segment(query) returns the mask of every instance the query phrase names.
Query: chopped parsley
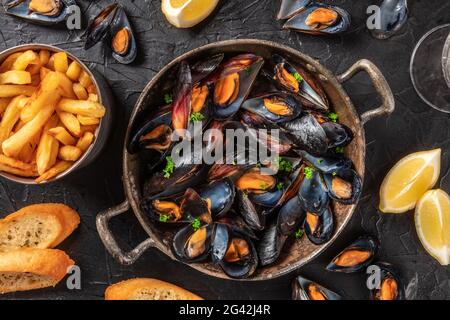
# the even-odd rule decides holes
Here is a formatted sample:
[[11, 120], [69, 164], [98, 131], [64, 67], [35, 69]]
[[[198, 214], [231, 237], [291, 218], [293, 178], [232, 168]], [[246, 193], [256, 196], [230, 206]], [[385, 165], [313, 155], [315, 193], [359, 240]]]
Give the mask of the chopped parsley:
[[336, 152], [337, 153], [341, 153], [341, 154], [345, 152], [345, 148], [342, 146], [338, 146], [338, 148], [337, 146], [335, 150]]
[[193, 229], [195, 230], [193, 231], [198, 231], [200, 229], [201, 225], [201, 220], [199, 218], [195, 218], [192, 223], [192, 225], [191, 223]]
[[323, 160], [324, 159], [318, 159], [317, 162], [318, 164], [322, 164]]
[[173, 102], [173, 95], [171, 94], [165, 94], [164, 96], [164, 100], [166, 104], [172, 104]]
[[164, 223], [169, 221], [170, 219], [170, 217], [168, 215], [162, 214], [159, 216], [159, 220], [160, 222], [164, 222]]
[[299, 230], [295, 232], [295, 238], [298, 239], [302, 238], [304, 234], [304, 230], [300, 229]]
[[203, 120], [205, 119], [203, 118], [205, 118], [203, 114], [199, 112], [195, 112], [191, 113], [191, 114], [189, 118], [190, 122], [199, 122]]
[[277, 160], [278, 166], [280, 171], [288, 172], [292, 172], [293, 168], [293, 163], [288, 160], [281, 157], [280, 156]]
[[280, 181], [277, 185], [277, 189], [279, 190], [283, 190], [284, 188], [284, 184], [281, 182]]
[[313, 175], [314, 169], [310, 167], [305, 167], [304, 170], [305, 178], [308, 179], [312, 179], [313, 177]]
[[337, 176], [337, 172], [332, 172], [332, 176]]
[[293, 74], [294, 77], [299, 83], [303, 81], [303, 77], [297, 72]]
[[336, 123], [338, 121], [339, 117], [337, 113], [331, 112], [327, 114], [327, 116], [332, 122]]
[[164, 178], [170, 178], [170, 177], [174, 170], [174, 163], [172, 157], [168, 156], [167, 158], [166, 156], [166, 166], [163, 170]]

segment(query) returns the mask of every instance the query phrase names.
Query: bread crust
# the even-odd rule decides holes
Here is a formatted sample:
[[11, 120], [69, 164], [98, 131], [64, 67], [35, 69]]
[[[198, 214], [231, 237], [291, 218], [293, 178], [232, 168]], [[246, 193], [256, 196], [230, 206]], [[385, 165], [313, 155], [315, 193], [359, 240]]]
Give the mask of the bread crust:
[[[54, 286], [64, 278], [69, 268], [76, 263], [64, 252], [60, 250], [51, 249], [24, 248], [9, 252], [0, 253], [0, 273], [29, 273], [40, 276], [46, 277], [50, 277], [52, 281], [51, 285]], [[28, 287], [16, 288], [0, 288], [0, 293], [4, 293], [18, 291], [22, 291], [44, 287], [38, 283], [37, 284], [33, 284]]]
[[139, 290], [144, 289], [154, 289], [160, 291], [171, 290], [177, 294], [181, 298], [178, 300], [202, 300], [204, 299], [184, 289], [170, 283], [155, 279], [149, 278], [136, 278], [123, 281], [112, 285], [107, 288], [105, 292], [105, 300], [132, 300], [135, 295]]

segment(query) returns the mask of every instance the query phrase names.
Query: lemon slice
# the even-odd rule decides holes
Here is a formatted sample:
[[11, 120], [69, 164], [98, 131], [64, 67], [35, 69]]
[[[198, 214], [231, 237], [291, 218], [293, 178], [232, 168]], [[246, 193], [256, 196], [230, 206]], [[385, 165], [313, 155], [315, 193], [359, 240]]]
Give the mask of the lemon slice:
[[380, 210], [385, 213], [403, 213], [414, 208], [417, 202], [425, 192], [431, 189], [436, 183], [440, 175], [441, 157], [441, 149], [434, 149], [436, 150], [425, 151], [411, 154], [402, 159], [392, 168], [383, 181], [380, 191]]
[[448, 194], [441, 190], [431, 190], [426, 193], [419, 201], [416, 208], [415, 219], [416, 228], [419, 238], [427, 252], [436, 259], [443, 265], [450, 265], [450, 198]]
[[176, 27], [181, 28], [187, 28], [192, 27], [199, 23], [208, 17], [214, 10], [218, 4], [219, 0], [162, 0], [162, 10], [167, 19], [170, 23]]

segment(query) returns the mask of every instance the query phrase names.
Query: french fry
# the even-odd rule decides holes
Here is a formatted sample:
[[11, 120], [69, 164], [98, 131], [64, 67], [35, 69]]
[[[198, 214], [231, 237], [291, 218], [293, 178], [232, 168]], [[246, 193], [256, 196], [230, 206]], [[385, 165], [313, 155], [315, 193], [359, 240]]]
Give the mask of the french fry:
[[40, 85], [41, 81], [40, 76], [39, 74], [36, 74], [31, 76], [31, 85], [37, 87]]
[[29, 85], [0, 85], [0, 98], [9, 98], [14, 97], [20, 95], [32, 96], [34, 92], [35, 92], [37, 88], [33, 86]]
[[94, 125], [98, 125], [100, 123], [100, 119], [98, 118], [82, 116], [83, 115], [77, 115], [77, 118], [81, 125], [86, 126]]
[[57, 109], [63, 111], [71, 113], [90, 117], [101, 118], [105, 115], [106, 111], [105, 107], [99, 103], [85, 100], [78, 100], [62, 99], [58, 104]]
[[84, 86], [86, 89], [92, 84], [92, 80], [88, 73], [86, 71], [82, 71], [78, 80], [79, 80], [80, 84]]
[[36, 183], [40, 183], [51, 180], [68, 169], [73, 165], [73, 162], [61, 161], [60, 161], [56, 163], [54, 167], [53, 167], [35, 180]]
[[81, 126], [81, 136], [88, 132], [93, 133], [91, 134], [95, 134], [95, 133], [98, 127], [98, 125], [91, 125], [87, 126]]
[[26, 171], [8, 166], [0, 163], [0, 171], [8, 173], [14, 175], [22, 177], [29, 178], [37, 177], [38, 175], [36, 170]]
[[21, 110], [27, 105], [31, 98], [30, 97], [22, 96], [21, 97], [18, 102], [18, 108]]
[[23, 162], [28, 163], [35, 162], [36, 158], [36, 149], [40, 141], [42, 130], [41, 130], [37, 133], [36, 133], [34, 137], [23, 147], [18, 156], [18, 159]]
[[58, 114], [59, 118], [64, 125], [69, 131], [73, 136], [80, 137], [81, 135], [81, 127], [80, 123], [75, 115], [71, 113], [62, 111], [63, 112], [58, 112]]
[[11, 100], [5, 111], [0, 124], [0, 146], [7, 139], [8, 139], [15, 125], [20, 117], [20, 110], [18, 106], [19, 101], [23, 96], [19, 96]]
[[46, 66], [47, 68], [53, 71], [55, 71], [55, 67], [54, 65], [55, 59], [54, 55], [51, 55], [48, 62]]
[[29, 72], [32, 76], [35, 75], [39, 75], [40, 70], [41, 66], [40, 61], [39, 59], [39, 64], [31, 64], [27, 67], [25, 71]]
[[46, 77], [48, 73], [52, 72], [51, 70], [45, 67], [41, 67], [40, 70], [40, 77], [41, 81]]
[[73, 89], [73, 84], [71, 80], [63, 73], [59, 72], [56, 72], [58, 79], [58, 89], [63, 97], [71, 99], [77, 99], [77, 97], [74, 92]]
[[27, 50], [19, 56], [17, 58], [13, 64], [12, 66], [12, 70], [16, 70], [23, 71], [31, 64], [40, 64], [40, 60], [38, 56], [35, 52], [31, 50]]
[[74, 83], [73, 86], [73, 90], [75, 94], [79, 100], [87, 100], [89, 97], [87, 90], [79, 83]]
[[83, 152], [82, 150], [74, 146], [64, 146], [59, 149], [59, 151], [58, 155], [59, 159], [66, 161], [71, 161], [75, 162], [76, 161], [82, 156]]
[[36, 116], [17, 132], [11, 136], [3, 142], [2, 147], [4, 154], [10, 157], [17, 157], [22, 149], [43, 127], [51, 117], [55, 110], [54, 105], [49, 104], [43, 107]]
[[76, 61], [72, 61], [68, 68], [66, 73], [67, 77], [71, 79], [72, 81], [77, 82], [80, 76], [82, 69], [80, 65]]
[[67, 72], [68, 68], [68, 57], [66, 52], [58, 52], [53, 55], [54, 59], [54, 67], [55, 71], [60, 72], [65, 74]]
[[12, 98], [0, 98], [0, 116], [3, 115], [3, 114], [5, 111], [10, 102], [11, 102]]
[[79, 139], [76, 145], [76, 147], [83, 151], [84, 152], [86, 152], [93, 142], [95, 137], [93, 133], [89, 132], [85, 132], [83, 136]]
[[97, 90], [95, 85], [93, 84], [91, 84], [87, 89], [88, 93], [93, 94], [97, 94]]
[[0, 84], [15, 84], [20, 85], [29, 84], [32, 82], [31, 75], [29, 72], [25, 71], [6, 71], [8, 72], [1, 73], [0, 76]]
[[39, 175], [41, 175], [53, 167], [56, 162], [58, 154], [59, 146], [58, 140], [48, 133], [49, 130], [57, 125], [59, 121], [57, 115], [53, 115], [49, 120], [44, 127], [43, 132], [40, 139], [36, 154], [36, 164]]
[[87, 100], [94, 102], [99, 102], [99, 98], [97, 94], [94, 94], [90, 93]]
[[33, 171], [35, 170], [35, 166], [31, 164], [23, 162], [19, 160], [5, 156], [6, 155], [0, 155], [0, 163], [7, 166], [25, 171]]
[[11, 70], [14, 63], [21, 54], [22, 56], [22, 52], [17, 52], [10, 55], [4, 60], [0, 66], [0, 73], [6, 72]]
[[43, 66], [47, 65], [49, 61], [50, 57], [50, 52], [47, 50], [40, 50], [39, 54], [40, 64]]
[[75, 138], [63, 127], [56, 127], [49, 130], [48, 129], [48, 134], [49, 134], [55, 138], [61, 143], [64, 145], [73, 145], [77, 142]]

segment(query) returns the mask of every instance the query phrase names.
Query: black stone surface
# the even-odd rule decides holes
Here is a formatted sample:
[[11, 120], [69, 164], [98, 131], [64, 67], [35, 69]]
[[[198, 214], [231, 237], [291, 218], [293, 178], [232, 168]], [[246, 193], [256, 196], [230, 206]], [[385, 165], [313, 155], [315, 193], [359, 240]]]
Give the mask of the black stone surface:
[[[282, 30], [280, 22], [275, 21], [278, 0], [224, 0], [216, 12], [203, 24], [191, 30], [178, 30], [168, 24], [162, 15], [159, 0], [142, 1], [119, 1], [125, 6], [134, 26], [139, 44], [139, 55], [137, 61], [129, 66], [120, 65], [104, 54], [105, 50], [100, 45], [87, 52], [83, 48], [82, 31], [70, 32], [62, 28], [51, 28], [36, 26], [0, 13], [0, 50], [27, 43], [49, 43], [68, 50], [105, 75], [115, 95], [116, 101], [116, 123], [108, 146], [96, 162], [63, 181], [44, 187], [25, 187], [0, 179], [0, 217], [29, 204], [43, 202], [63, 202], [79, 210], [82, 220], [80, 227], [62, 246], [82, 269], [82, 290], [67, 291], [64, 282], [56, 288], [4, 296], [0, 299], [102, 299], [106, 287], [110, 284], [133, 277], [154, 277], [178, 284], [208, 299], [290, 299], [290, 282], [297, 273], [318, 281], [352, 299], [364, 299], [368, 297], [363, 274], [352, 275], [334, 274], [323, 271], [327, 262], [351, 240], [362, 233], [379, 235], [382, 244], [379, 259], [396, 264], [409, 287], [408, 297], [419, 299], [450, 299], [450, 268], [441, 266], [424, 251], [416, 235], [412, 214], [382, 215], [377, 211], [379, 186], [383, 177], [396, 161], [410, 152], [438, 147], [443, 148], [442, 179], [439, 186], [450, 191], [449, 171], [450, 121], [448, 116], [431, 109], [421, 102], [413, 89], [408, 72], [410, 57], [415, 44], [425, 32], [436, 26], [449, 22], [450, 2], [446, 0], [410, 0], [410, 18], [406, 28], [398, 36], [386, 41], [376, 40], [370, 36], [365, 26], [367, 6], [381, 1], [352, 0], [326, 1], [340, 5], [351, 12], [353, 20], [352, 28], [345, 36], [332, 38], [315, 37]], [[288, 276], [264, 282], [236, 282], [219, 280], [205, 276], [179, 263], [172, 261], [154, 249], [147, 253], [134, 266], [122, 266], [116, 263], [104, 249], [95, 229], [95, 217], [98, 212], [121, 202], [124, 198], [121, 180], [121, 153], [128, 117], [142, 89], [155, 73], [175, 57], [189, 50], [214, 41], [238, 38], [267, 39], [288, 45], [314, 57], [335, 73], [342, 72], [359, 59], [366, 58], [374, 62], [384, 73], [395, 94], [397, 107], [392, 117], [376, 120], [367, 124], [367, 172], [364, 193], [357, 211], [348, 227], [339, 240], [315, 261]], [[124, 248], [130, 248], [145, 239], [145, 234], [131, 212], [113, 220], [112, 227]], [[351, 97], [361, 111], [377, 105], [377, 96], [366, 76], [359, 76], [345, 86]], [[112, 1], [78, 1], [83, 9], [85, 27], [88, 19]]]

